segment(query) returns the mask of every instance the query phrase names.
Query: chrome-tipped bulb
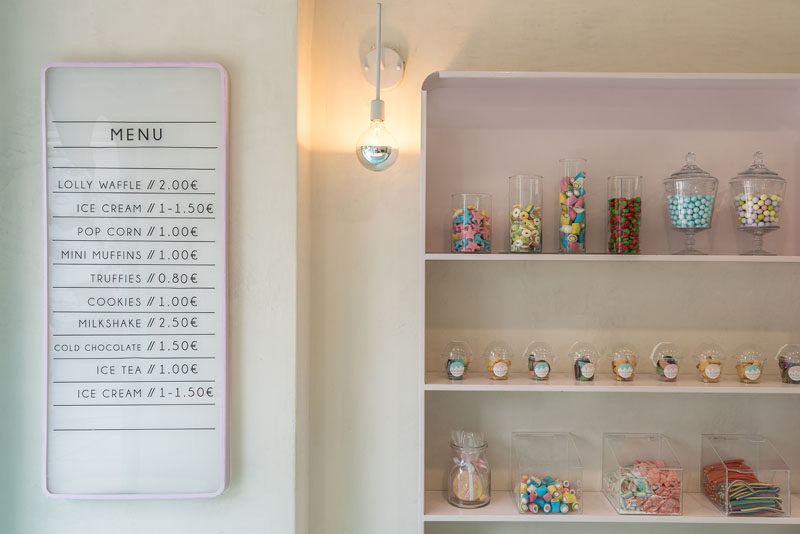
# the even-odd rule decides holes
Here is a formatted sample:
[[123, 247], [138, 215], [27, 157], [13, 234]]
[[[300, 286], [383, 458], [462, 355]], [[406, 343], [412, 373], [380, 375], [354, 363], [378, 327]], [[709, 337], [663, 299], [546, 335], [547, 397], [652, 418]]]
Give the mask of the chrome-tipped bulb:
[[382, 120], [372, 120], [368, 129], [362, 133], [357, 142], [356, 151], [359, 160], [364, 167], [373, 171], [381, 171], [390, 167], [396, 160], [399, 152], [396, 141], [386, 128]]

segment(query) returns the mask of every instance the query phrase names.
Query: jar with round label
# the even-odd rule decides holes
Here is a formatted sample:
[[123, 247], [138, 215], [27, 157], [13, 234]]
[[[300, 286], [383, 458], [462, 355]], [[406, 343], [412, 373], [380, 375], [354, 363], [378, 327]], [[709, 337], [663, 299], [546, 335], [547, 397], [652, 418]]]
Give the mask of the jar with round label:
[[696, 366], [700, 375], [701, 380], [706, 383], [715, 383], [720, 381], [725, 355], [721, 347], [713, 343], [705, 343], [698, 347], [694, 353], [694, 358], [697, 362]]
[[610, 357], [612, 364], [612, 371], [617, 381], [632, 381], [634, 378], [635, 369], [638, 362], [638, 352], [632, 345], [625, 343], [619, 343], [611, 349]]
[[594, 381], [597, 363], [600, 358], [599, 352], [593, 344], [579, 341], [574, 343], [571, 347], [568, 353], [568, 357], [573, 363], [573, 368], [575, 381], [584, 382]]
[[451, 341], [446, 346], [442, 353], [442, 359], [445, 363], [445, 368], [448, 379], [453, 380], [462, 380], [466, 375], [467, 370], [472, 357], [472, 349], [466, 341]]
[[660, 381], [669, 382], [676, 382], [679, 369], [679, 363], [682, 356], [681, 350], [675, 343], [669, 342], [660, 342], [654, 346], [650, 356], [651, 361], [656, 370], [657, 375]]
[[736, 368], [740, 383], [759, 383], [761, 377], [764, 358], [760, 350], [754, 345], [749, 344], [738, 347], [735, 352]]
[[511, 360], [512, 352], [507, 343], [500, 341], [493, 341], [486, 346], [483, 354], [492, 380], [507, 380], [509, 376], [509, 371]]
[[549, 379], [552, 367], [556, 357], [552, 348], [547, 342], [531, 341], [526, 348], [523, 354], [527, 364], [530, 378], [535, 381], [545, 381]]
[[792, 384], [800, 384], [800, 344], [787, 344], [780, 348], [776, 356], [782, 382]]

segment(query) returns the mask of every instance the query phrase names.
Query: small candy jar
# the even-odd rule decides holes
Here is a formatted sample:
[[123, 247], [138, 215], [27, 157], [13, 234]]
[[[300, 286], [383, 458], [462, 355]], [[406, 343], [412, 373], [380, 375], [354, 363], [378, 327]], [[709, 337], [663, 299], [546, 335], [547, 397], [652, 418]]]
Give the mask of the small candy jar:
[[529, 373], [531, 379], [537, 381], [547, 381], [549, 378], [553, 363], [556, 357], [552, 348], [548, 343], [533, 341], [527, 347], [523, 355], [526, 361]]
[[568, 351], [568, 357], [573, 363], [573, 369], [575, 380], [582, 382], [593, 381], [596, 370], [596, 366], [600, 358], [599, 352], [593, 344], [585, 342], [575, 342]]
[[509, 177], [509, 209], [510, 227], [509, 234], [510, 242], [509, 249], [511, 253], [537, 253], [542, 251], [541, 219], [542, 209], [542, 176], [516, 175]]
[[614, 254], [638, 254], [640, 250], [640, 227], [642, 215], [642, 192], [643, 178], [639, 176], [610, 176], [607, 183], [608, 205], [608, 252]]
[[761, 378], [764, 361], [763, 355], [754, 345], [742, 345], [736, 349], [734, 356], [736, 363], [736, 369], [740, 383], [759, 383]]
[[679, 361], [681, 358], [681, 352], [679, 348], [675, 343], [667, 342], [661, 342], [654, 346], [650, 356], [651, 361], [655, 368], [660, 381], [669, 382], [676, 382], [679, 369]]
[[684, 233], [685, 237], [684, 249], [674, 254], [682, 255], [699, 255], [705, 253], [696, 249], [696, 234], [711, 227], [714, 204], [719, 180], [696, 165], [696, 154], [690, 151], [686, 156], [686, 163], [682, 168], [664, 180], [666, 198], [667, 216], [674, 230]]
[[560, 203], [560, 221], [557, 246], [560, 253], [585, 253], [585, 237], [586, 215], [585, 211], [586, 179], [586, 160], [582, 158], [567, 158], [559, 161], [561, 171], [559, 199]]
[[509, 376], [509, 369], [511, 362], [512, 351], [506, 343], [498, 341], [493, 341], [485, 349], [483, 355], [492, 380], [507, 380]]
[[780, 348], [776, 356], [781, 376], [782, 382], [793, 384], [800, 384], [800, 345], [796, 344], [787, 344]]
[[615, 346], [611, 351], [610, 357], [612, 365], [612, 369], [614, 376], [617, 381], [633, 381], [635, 371], [638, 361], [638, 351], [630, 345], [625, 343], [622, 343]]
[[780, 227], [779, 221], [786, 184], [785, 180], [765, 166], [763, 153], [755, 152], [753, 165], [730, 180], [730, 188], [733, 199], [733, 207], [736, 228], [753, 236], [753, 249], [742, 255], [775, 255], [763, 250], [763, 235]]
[[452, 206], [451, 237], [451, 252], [458, 253], [491, 253], [491, 196], [486, 194], [479, 194], [465, 193], [451, 195]]
[[715, 383], [720, 381], [722, 368], [725, 358], [723, 351], [718, 345], [711, 343], [700, 345], [695, 353], [694, 357], [697, 362], [696, 366], [700, 374], [701, 380], [706, 383]]
[[466, 432], [459, 430], [452, 433], [451, 437], [452, 463], [448, 475], [448, 501], [453, 505], [460, 508], [479, 508], [490, 503], [491, 479], [490, 468], [486, 457], [487, 443], [483, 433]]
[[464, 341], [453, 341], [447, 344], [442, 354], [442, 358], [445, 362], [447, 377], [451, 380], [460, 380], [464, 378], [472, 357], [472, 351], [468, 343]]

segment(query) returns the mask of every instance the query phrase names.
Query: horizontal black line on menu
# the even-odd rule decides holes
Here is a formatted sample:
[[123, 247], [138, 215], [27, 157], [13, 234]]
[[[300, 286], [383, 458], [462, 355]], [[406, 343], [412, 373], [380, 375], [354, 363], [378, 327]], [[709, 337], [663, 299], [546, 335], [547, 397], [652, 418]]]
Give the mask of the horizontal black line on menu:
[[212, 267], [217, 264], [211, 263], [87, 263], [65, 262], [54, 262], [50, 265], [57, 266], [181, 266], [204, 267]]
[[115, 333], [91, 334], [73, 333], [75, 334], [51, 334], [55, 337], [119, 337], [146, 336], [150, 337], [169, 336], [213, 336], [217, 334], [213, 333], [177, 333], [173, 334], [151, 333]]
[[78, 239], [51, 239], [52, 242], [122, 242], [137, 243], [135, 242], [152, 243], [215, 243], [215, 240], [100, 240], [96, 239], [92, 240]]
[[181, 428], [63, 428], [53, 429], [54, 432], [81, 431], [212, 431], [217, 429], [214, 427], [185, 427]]
[[87, 384], [91, 383], [110, 384], [133, 383], [157, 384], [164, 383], [215, 383], [215, 380], [152, 380], [148, 381], [138, 380], [111, 380], [107, 381], [101, 380], [80, 380], [78, 381], [53, 381], [52, 384]]
[[126, 194], [149, 195], [214, 195], [217, 193], [209, 192], [161, 192], [127, 191], [63, 191], [57, 190], [51, 192], [54, 194], [108, 194], [119, 195]]
[[169, 290], [184, 290], [188, 289], [193, 290], [193, 289], [202, 290], [214, 290], [216, 287], [189, 287], [167, 286], [89, 286], [52, 286], [51, 289], [96, 289], [100, 290], [111, 289], [138, 289]]
[[215, 220], [215, 217], [191, 216], [115, 216], [91, 216], [69, 215], [52, 215], [52, 218], [83, 219], [174, 219], [197, 220]]
[[168, 149], [217, 149], [220, 147], [214, 146], [177, 146], [155, 145], [120, 146], [61, 146], [56, 145], [48, 147], [52, 149], [145, 149], [149, 148]]
[[119, 123], [142, 124], [216, 124], [217, 121], [176, 121], [172, 120], [160, 121], [131, 121], [109, 120], [52, 120], [51, 123], [110, 123], [115, 124]]
[[123, 403], [117, 404], [107, 403], [105, 404], [53, 404], [52, 407], [136, 407], [159, 406], [215, 406], [217, 403], [151, 403], [143, 404]]
[[214, 311], [142, 311], [138, 310], [132, 311], [114, 311], [92, 310], [53, 310], [52, 313], [64, 313], [87, 314], [212, 314], [217, 313]]
[[144, 356], [128, 356], [124, 357], [53, 357], [52, 360], [180, 360], [184, 359], [199, 360], [212, 360], [217, 358], [212, 356], [207, 357], [191, 356], [152, 357]]
[[51, 169], [95, 169], [118, 170], [175, 170], [198, 171], [213, 171], [217, 169], [213, 168], [178, 167], [130, 167], [108, 166], [52, 166]]

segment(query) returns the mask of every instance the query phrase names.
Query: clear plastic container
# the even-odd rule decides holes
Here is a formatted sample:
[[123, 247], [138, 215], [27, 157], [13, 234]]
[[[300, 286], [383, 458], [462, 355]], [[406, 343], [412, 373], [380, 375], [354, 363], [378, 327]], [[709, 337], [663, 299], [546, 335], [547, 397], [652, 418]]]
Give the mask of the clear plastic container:
[[556, 514], [582, 513], [583, 483], [583, 467], [571, 434], [565, 433], [530, 432], [513, 432], [511, 439], [511, 456], [510, 475], [512, 479], [512, 493], [517, 510], [522, 513], [551, 515]]
[[451, 252], [458, 253], [491, 253], [491, 229], [492, 197], [487, 194], [463, 193], [451, 195], [452, 214], [451, 234], [450, 238], [451, 244]]
[[691, 255], [706, 254], [696, 249], [696, 234], [700, 232], [711, 228], [714, 206], [719, 180], [696, 165], [696, 156], [694, 152], [689, 152], [686, 156], [686, 163], [682, 168], [664, 180], [666, 198], [667, 216], [674, 230], [681, 232], [685, 235], [685, 241], [684, 248], [674, 254]]
[[602, 485], [603, 493], [618, 514], [682, 515], [683, 507], [683, 488], [682, 479], [683, 469], [668, 439], [663, 434], [639, 434], [603, 433]]
[[609, 355], [611, 362], [613, 375], [617, 381], [632, 381], [635, 376], [635, 372], [639, 358], [639, 352], [632, 345], [625, 343], [620, 343], [612, 348]]
[[536, 381], [545, 381], [549, 379], [553, 363], [555, 362], [556, 356], [551, 346], [547, 342], [532, 341], [526, 348], [523, 356], [526, 362], [530, 378]]
[[508, 380], [512, 354], [510, 347], [505, 342], [499, 341], [493, 341], [486, 346], [483, 354], [486, 365], [492, 380]]
[[678, 375], [680, 362], [682, 355], [680, 348], [675, 343], [669, 342], [660, 342], [653, 347], [650, 357], [650, 360], [655, 368], [660, 381], [669, 382], [676, 382]]
[[773, 445], [766, 439], [757, 435], [712, 435], [704, 434], [701, 438], [701, 490], [706, 496], [723, 514], [731, 516], [790, 516], [790, 469]]
[[608, 252], [614, 254], [638, 254], [640, 250], [640, 228], [642, 217], [642, 196], [643, 180], [642, 176], [609, 176], [607, 184], [608, 222], [607, 228], [608, 240]]
[[764, 357], [762, 352], [754, 345], [742, 345], [737, 348], [734, 353], [734, 357], [736, 364], [736, 369], [740, 382], [745, 383], [759, 383], [761, 378], [764, 362]]
[[462, 380], [465, 376], [472, 358], [472, 350], [469, 344], [465, 341], [451, 341], [445, 347], [442, 353], [442, 359], [445, 365], [447, 376], [450, 380]]
[[489, 504], [491, 496], [491, 472], [487, 457], [487, 443], [483, 433], [466, 432], [461, 430], [452, 432], [450, 445], [452, 453], [452, 463], [448, 473], [448, 501], [453, 505], [460, 508], [479, 508]]
[[763, 250], [763, 236], [767, 233], [780, 228], [780, 216], [782, 212], [786, 184], [785, 180], [776, 173], [767, 168], [764, 163], [764, 154], [760, 152], [755, 152], [753, 165], [730, 180], [730, 189], [733, 200], [733, 210], [735, 225], [738, 230], [753, 235], [753, 248], [741, 254], [746, 255], [775, 255]]
[[702, 381], [708, 383], [715, 383], [720, 381], [723, 367], [726, 357], [721, 347], [713, 343], [705, 343], [697, 348], [693, 356], [697, 362], [696, 366], [700, 375]]
[[510, 220], [509, 235], [510, 241], [508, 250], [512, 253], [538, 253], [542, 251], [542, 177], [537, 175], [516, 175], [509, 177], [509, 216]]
[[596, 367], [600, 359], [600, 354], [593, 344], [579, 341], [574, 343], [570, 348], [567, 355], [568, 359], [572, 362], [574, 378], [580, 382], [586, 382], [593, 381], [596, 373]]
[[561, 173], [559, 198], [560, 202], [560, 215], [557, 247], [560, 253], [584, 253], [586, 249], [586, 207], [585, 203], [586, 189], [586, 160], [582, 158], [566, 158], [559, 161]]
[[800, 384], [800, 344], [787, 344], [780, 348], [776, 356], [782, 382], [793, 384]]

